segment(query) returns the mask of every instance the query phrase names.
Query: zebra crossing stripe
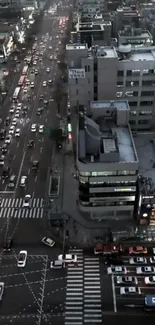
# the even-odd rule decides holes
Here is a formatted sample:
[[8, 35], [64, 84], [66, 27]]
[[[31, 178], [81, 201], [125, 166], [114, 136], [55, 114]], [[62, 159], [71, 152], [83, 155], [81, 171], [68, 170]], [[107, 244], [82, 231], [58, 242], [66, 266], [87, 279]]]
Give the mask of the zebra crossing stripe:
[[35, 219], [43, 218], [44, 209], [43, 208], [43, 199], [41, 198], [34, 198], [31, 200], [30, 207], [27, 208], [23, 207], [24, 199], [22, 198], [4, 198], [6, 199], [2, 199], [0, 206], [0, 218], [7, 219], [7, 218], [28, 219], [32, 218]]

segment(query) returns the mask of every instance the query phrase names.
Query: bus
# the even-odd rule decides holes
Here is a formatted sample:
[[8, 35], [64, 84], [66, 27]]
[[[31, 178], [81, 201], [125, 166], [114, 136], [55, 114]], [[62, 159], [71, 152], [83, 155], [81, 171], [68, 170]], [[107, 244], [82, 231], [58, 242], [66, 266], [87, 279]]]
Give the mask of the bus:
[[27, 65], [25, 66], [24, 67], [22, 73], [22, 75], [26, 75], [28, 71], [28, 65]]
[[13, 100], [15, 100], [15, 102], [18, 98], [21, 88], [20, 87], [16, 87], [14, 92], [13, 95]]
[[147, 295], [145, 296], [144, 305], [144, 310], [148, 312], [151, 311], [155, 312], [153, 311], [155, 311], [155, 295]]
[[23, 86], [25, 79], [25, 75], [22, 75], [19, 80], [18, 82], [18, 86]]

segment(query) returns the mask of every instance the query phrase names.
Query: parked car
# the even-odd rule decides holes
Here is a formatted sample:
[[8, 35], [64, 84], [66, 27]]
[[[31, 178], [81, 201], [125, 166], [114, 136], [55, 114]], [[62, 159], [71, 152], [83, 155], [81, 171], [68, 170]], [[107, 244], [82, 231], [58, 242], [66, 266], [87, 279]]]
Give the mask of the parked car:
[[51, 247], [53, 247], [55, 245], [55, 241], [52, 239], [47, 237], [43, 237], [42, 239], [42, 243], [43, 243], [48, 246]]

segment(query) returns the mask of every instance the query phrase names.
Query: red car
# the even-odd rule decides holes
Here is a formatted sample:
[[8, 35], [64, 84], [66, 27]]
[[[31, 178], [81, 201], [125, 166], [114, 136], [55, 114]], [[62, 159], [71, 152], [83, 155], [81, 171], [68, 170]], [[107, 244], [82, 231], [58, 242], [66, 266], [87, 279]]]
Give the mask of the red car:
[[148, 251], [146, 247], [144, 246], [133, 246], [129, 247], [129, 254], [136, 254], [134, 255], [139, 254], [147, 254]]
[[100, 254], [104, 255], [108, 255], [115, 254], [116, 252], [116, 254], [122, 251], [123, 251], [123, 249], [122, 245], [115, 243], [117, 244], [106, 244], [98, 243], [94, 248], [94, 254], [96, 255]]

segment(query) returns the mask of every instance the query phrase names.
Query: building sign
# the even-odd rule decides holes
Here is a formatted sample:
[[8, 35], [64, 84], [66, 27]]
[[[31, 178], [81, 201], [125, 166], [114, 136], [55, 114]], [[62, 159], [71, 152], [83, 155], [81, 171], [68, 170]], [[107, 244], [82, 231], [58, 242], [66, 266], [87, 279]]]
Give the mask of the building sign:
[[69, 78], [76, 79], [85, 78], [85, 70], [83, 69], [69, 69]]

